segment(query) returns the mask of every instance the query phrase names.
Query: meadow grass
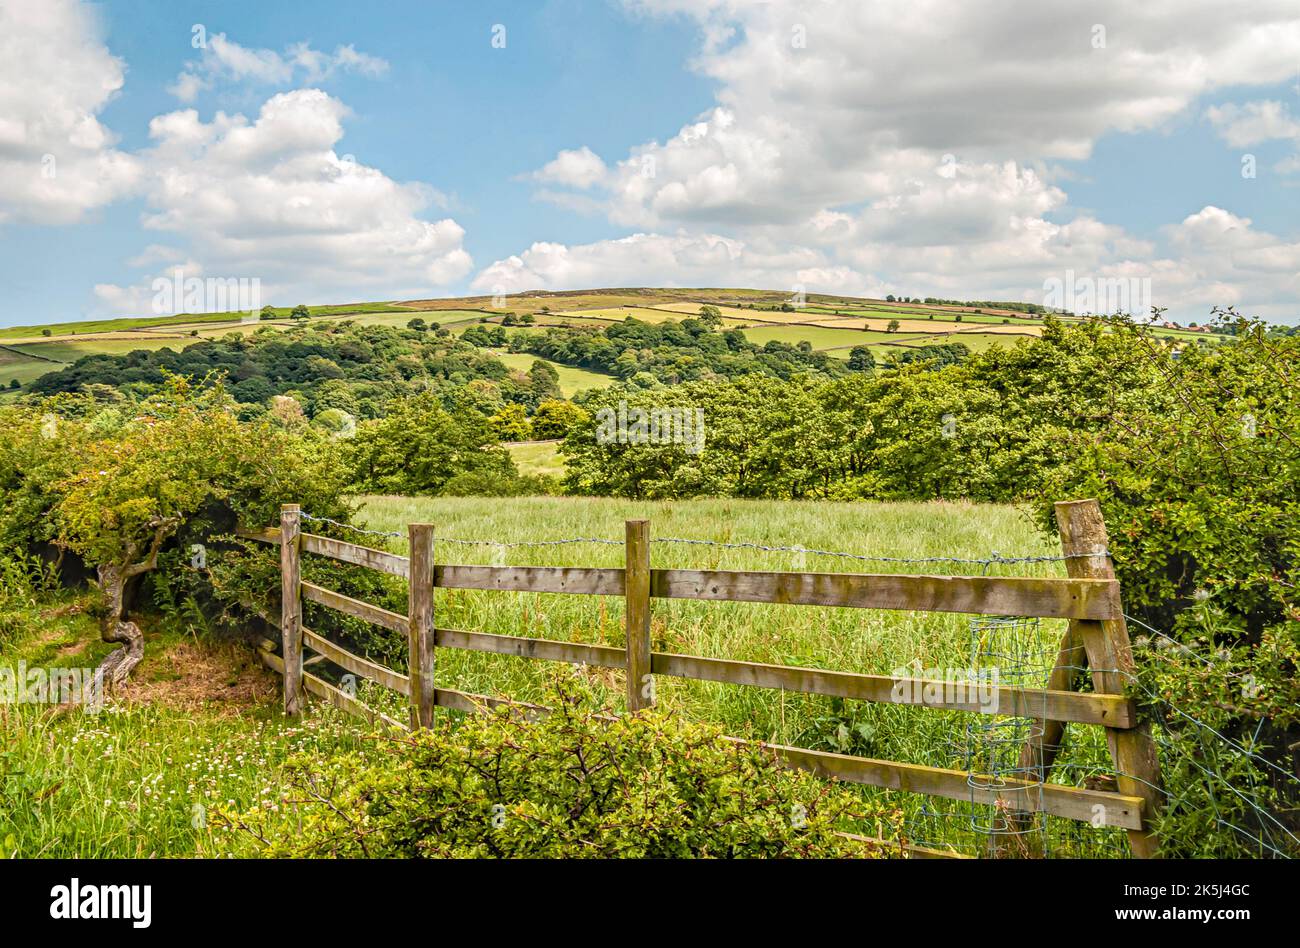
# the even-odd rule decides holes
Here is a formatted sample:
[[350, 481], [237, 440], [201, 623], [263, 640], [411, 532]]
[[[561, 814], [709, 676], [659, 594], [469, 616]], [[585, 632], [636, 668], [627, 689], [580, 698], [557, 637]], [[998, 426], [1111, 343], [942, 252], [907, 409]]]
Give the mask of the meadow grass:
[[[291, 756], [310, 755], [320, 773], [328, 772], [345, 752], [364, 752], [373, 745], [365, 725], [326, 706], [317, 706], [300, 721], [286, 720], [280, 712], [279, 684], [243, 646], [202, 644], [178, 628], [164, 631], [151, 623], [146, 626], [146, 651], [125, 698], [108, 700], [97, 712], [75, 704], [0, 703], [0, 858], [120, 858], [210, 856], [226, 854], [233, 844], [209, 817], [216, 812], [282, 806], [288, 789], [279, 769]], [[28, 607], [20, 634], [3, 642], [0, 663], [13, 668], [93, 668], [114, 647], [100, 641], [97, 627], [85, 610], [89, 598], [66, 593]]]
[[535, 361], [539, 361], [549, 364], [556, 370], [561, 394], [566, 398], [572, 397], [576, 392], [587, 389], [608, 387], [617, 380], [612, 376], [553, 362], [528, 353], [511, 353], [493, 349], [488, 351], [512, 370], [527, 372]]
[[558, 453], [559, 441], [554, 441], [508, 443], [506, 446], [521, 474], [560, 477], [565, 473], [566, 467], [565, 463]]
[[[635, 518], [650, 519], [652, 537], [793, 546], [874, 556], [984, 558], [990, 555], [1055, 555], [1060, 549], [1014, 507], [963, 503], [839, 503], [721, 500], [652, 502], [570, 497], [514, 499], [362, 497], [359, 518], [369, 529], [401, 532], [413, 521], [435, 524], [435, 558], [438, 563], [609, 567], [623, 565], [623, 522]], [[915, 661], [924, 669], [967, 669], [976, 659], [970, 616], [680, 600], [654, 600], [651, 642], [658, 651], [888, 675]], [[983, 740], [968, 714], [855, 702], [659, 676], [655, 681], [657, 703], [689, 717], [721, 724], [735, 736], [963, 770], [971, 745]], [[438, 626], [622, 647], [624, 642], [621, 598], [438, 589], [435, 596]], [[653, 568], [754, 569], [807, 571], [1064, 576], [1061, 562], [989, 565], [868, 563], [811, 554], [654, 542]], [[440, 648], [436, 674], [440, 686], [528, 701], [541, 700], [548, 662]], [[892, 794], [919, 835], [978, 853], [989, 842], [974, 826], [988, 812], [971, 804]], [[1054, 853], [1113, 854], [1122, 846], [1115, 834], [1045, 817], [1040, 834]], [[1101, 730], [1076, 728], [1055, 780], [1070, 779], [1108, 769]], [[1044, 679], [1065, 626], [1061, 621], [1042, 620], [1014, 648], [1041, 665]], [[626, 686], [619, 670], [581, 669], [602, 689], [610, 706], [621, 708]], [[503, 544], [573, 537], [609, 539], [618, 543], [528, 547], [457, 544], [451, 540], [477, 540]], [[387, 548], [404, 553], [404, 541], [394, 539]]]

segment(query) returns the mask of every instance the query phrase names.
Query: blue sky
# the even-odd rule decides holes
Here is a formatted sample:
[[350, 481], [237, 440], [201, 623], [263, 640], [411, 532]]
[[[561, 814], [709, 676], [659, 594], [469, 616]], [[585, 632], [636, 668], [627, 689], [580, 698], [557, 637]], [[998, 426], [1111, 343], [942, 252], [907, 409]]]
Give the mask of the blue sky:
[[[0, 277], [8, 290], [4, 325], [151, 311], [151, 281], [181, 266], [188, 275], [259, 278], [269, 303], [291, 304], [623, 285], [743, 285], [871, 295], [889, 293], [1040, 300], [1047, 278], [1146, 280], [1153, 301], [1184, 319], [1203, 317], [1213, 303], [1230, 303], [1277, 320], [1297, 321], [1300, 304], [1300, 9], [1267, 1], [1229, 15], [1154, 2], [1138, 15], [1122, 3], [1036, 4], [1034, 14], [931, 0], [923, 18], [908, 3], [558, 0], [538, 3], [200, 3], [1, 0], [0, 78], [12, 92], [0, 96]], [[1253, 156], [1254, 177], [1242, 177], [1244, 155]], [[59, 172], [40, 178], [41, 160]]]

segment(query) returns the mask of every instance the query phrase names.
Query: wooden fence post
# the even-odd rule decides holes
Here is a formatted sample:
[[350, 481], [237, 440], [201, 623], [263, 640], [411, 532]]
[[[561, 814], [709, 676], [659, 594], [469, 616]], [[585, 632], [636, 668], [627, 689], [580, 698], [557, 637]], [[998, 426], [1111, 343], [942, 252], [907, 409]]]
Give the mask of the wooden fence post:
[[650, 609], [650, 561], [649, 520], [630, 520], [625, 522], [626, 669], [627, 677], [627, 709], [634, 712], [653, 705], [653, 680], [651, 674]]
[[[1055, 512], [1063, 551], [1067, 557], [1067, 571], [1072, 578], [1114, 580], [1115, 572], [1108, 551], [1108, 536], [1098, 501], [1090, 499], [1055, 503]], [[1144, 723], [1130, 729], [1106, 728], [1108, 746], [1116, 769], [1119, 793], [1143, 798], [1143, 822], [1148, 823], [1158, 810], [1161, 800], [1159, 763], [1149, 725]], [[1114, 620], [1076, 620], [1072, 622], [1086, 651], [1095, 692], [1105, 694], [1123, 694], [1125, 682], [1136, 671], [1125, 621], [1122, 615]], [[1140, 858], [1158, 857], [1158, 841], [1154, 834], [1145, 830], [1127, 830], [1133, 855]]]
[[280, 543], [282, 586], [282, 603], [281, 624], [284, 671], [284, 710], [286, 715], [295, 716], [300, 714], [302, 689], [302, 650], [301, 567], [300, 506], [295, 504], [285, 504], [281, 510]]
[[408, 659], [410, 683], [411, 728], [431, 727], [434, 719], [435, 688], [434, 683], [434, 576], [433, 559], [434, 527], [429, 524], [408, 524], [409, 553], [408, 606]]

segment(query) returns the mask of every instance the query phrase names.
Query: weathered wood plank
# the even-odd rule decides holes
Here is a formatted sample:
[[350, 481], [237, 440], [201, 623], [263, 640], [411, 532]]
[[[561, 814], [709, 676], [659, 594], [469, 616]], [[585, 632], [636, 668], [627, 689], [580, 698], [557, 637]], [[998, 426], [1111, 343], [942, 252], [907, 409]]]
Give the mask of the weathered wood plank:
[[303, 682], [306, 690], [327, 701], [342, 710], [360, 717], [372, 724], [380, 722], [399, 730], [407, 730], [406, 725], [380, 712], [373, 709], [316, 676], [304, 673]]
[[436, 688], [435, 693], [435, 706], [471, 713], [479, 713], [487, 709], [502, 706], [518, 708], [531, 715], [547, 714], [551, 710], [543, 706], [484, 695], [464, 692], [457, 690]]
[[524, 637], [446, 629], [435, 629], [436, 647], [478, 651], [517, 656], [526, 658], [582, 664], [599, 667], [625, 668], [626, 659], [624, 650], [615, 647], [583, 644]]
[[407, 617], [308, 582], [303, 581], [301, 587], [304, 598], [354, 617], [405, 635], [408, 631], [408, 621]]
[[650, 617], [650, 547], [649, 522], [645, 520], [630, 520], [625, 522], [625, 620], [627, 709], [633, 712], [652, 706], [655, 701], [651, 660]]
[[1131, 727], [1137, 718], [1132, 702], [1122, 696], [1017, 688], [987, 684], [930, 681], [926, 679], [853, 673], [654, 652], [651, 657], [652, 671], [657, 674], [877, 702], [1021, 717], [1034, 717], [1120, 727]]
[[1107, 826], [1141, 830], [1143, 801], [1140, 797], [1053, 784], [1037, 784], [1005, 777], [987, 778], [988, 784], [982, 783], [980, 776], [961, 771], [858, 757], [778, 745], [765, 745], [784, 763], [819, 775], [886, 789], [900, 790], [957, 800], [966, 800], [989, 805], [1002, 805], [1014, 810], [1041, 812], [1090, 823], [1101, 812]]
[[675, 570], [653, 570], [650, 594], [662, 598], [742, 601], [880, 609], [1059, 618], [1111, 619], [1120, 613], [1118, 584], [1112, 581], [1033, 578], [933, 576], [869, 574]]
[[272, 670], [283, 676], [285, 670], [283, 659], [267, 649], [259, 649], [258, 653], [264, 663]]
[[409, 559], [387, 551], [379, 550], [305, 532], [302, 536], [302, 548], [306, 552], [324, 556], [340, 561], [369, 568], [406, 579], [409, 574]]
[[280, 529], [275, 528], [236, 528], [234, 535], [246, 539], [250, 539], [275, 545], [279, 545], [281, 541]]
[[282, 650], [285, 670], [283, 702], [285, 715], [296, 716], [300, 712], [302, 683], [301, 627], [302, 611], [301, 598], [300, 509], [297, 504], [282, 505], [279, 535], [282, 539], [280, 548], [282, 591], [281, 629], [282, 637]]
[[317, 634], [304, 626], [303, 631], [304, 644], [329, 660], [355, 674], [367, 678], [404, 695], [410, 695], [410, 680], [407, 676], [348, 651]]
[[434, 720], [434, 682], [435, 656], [434, 652], [433, 527], [428, 524], [409, 524], [408, 537], [410, 551], [408, 593], [408, 662], [411, 678], [411, 728], [432, 727]]
[[616, 568], [523, 567], [506, 567], [440, 565], [434, 567], [434, 586], [446, 588], [620, 596], [624, 594], [624, 570]]

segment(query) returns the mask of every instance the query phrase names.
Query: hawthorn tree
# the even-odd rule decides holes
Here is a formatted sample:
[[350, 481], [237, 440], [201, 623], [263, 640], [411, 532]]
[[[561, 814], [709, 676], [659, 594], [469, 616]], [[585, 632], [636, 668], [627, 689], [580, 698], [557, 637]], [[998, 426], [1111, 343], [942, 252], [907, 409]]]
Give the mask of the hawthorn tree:
[[[103, 641], [121, 645], [102, 661], [103, 680], [111, 689], [122, 685], [144, 656], [143, 633], [129, 615], [131, 581], [159, 567], [159, 553], [178, 534], [193, 537], [227, 531], [239, 523], [271, 523], [280, 503], [292, 499], [321, 511], [338, 510], [339, 475], [330, 475], [328, 440], [288, 432], [270, 423], [241, 423], [220, 384], [199, 385], [174, 377], [163, 392], [137, 405], [135, 415], [91, 440], [80, 439], [72, 472], [55, 486], [55, 544], [82, 557], [95, 571], [104, 602], [101, 630]], [[200, 547], [190, 565], [205, 568], [206, 551]]]

